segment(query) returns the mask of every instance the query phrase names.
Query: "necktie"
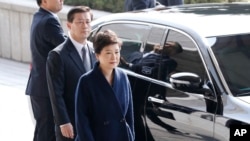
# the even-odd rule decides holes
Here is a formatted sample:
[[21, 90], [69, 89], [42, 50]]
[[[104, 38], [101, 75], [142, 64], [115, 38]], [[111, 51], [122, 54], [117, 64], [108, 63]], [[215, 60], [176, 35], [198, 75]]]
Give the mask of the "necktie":
[[87, 48], [85, 45], [82, 49], [82, 56], [83, 64], [87, 72], [88, 71], [91, 69], [90, 64], [90, 60], [87, 52]]

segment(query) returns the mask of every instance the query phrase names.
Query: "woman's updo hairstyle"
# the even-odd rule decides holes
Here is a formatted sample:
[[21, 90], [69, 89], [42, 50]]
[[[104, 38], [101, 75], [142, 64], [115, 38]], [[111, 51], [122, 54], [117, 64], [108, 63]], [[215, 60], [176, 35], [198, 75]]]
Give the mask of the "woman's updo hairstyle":
[[95, 35], [93, 43], [94, 49], [96, 54], [100, 54], [100, 53], [104, 47], [110, 45], [114, 44], [118, 44], [121, 47], [122, 42], [121, 41], [116, 34], [116, 33], [110, 30], [106, 30], [99, 32]]

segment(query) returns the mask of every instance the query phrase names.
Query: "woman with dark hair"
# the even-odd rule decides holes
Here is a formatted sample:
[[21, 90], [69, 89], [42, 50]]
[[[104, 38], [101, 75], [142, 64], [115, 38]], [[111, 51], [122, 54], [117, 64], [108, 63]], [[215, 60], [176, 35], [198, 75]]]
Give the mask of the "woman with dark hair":
[[98, 60], [93, 69], [89, 72], [83, 75], [79, 80], [76, 92], [76, 110], [75, 114], [77, 134], [76, 141], [134, 141], [134, 128], [133, 107], [131, 90], [129, 81], [127, 76], [122, 70], [117, 67], [120, 61], [120, 52], [121, 42], [113, 31], [106, 30], [97, 34], [94, 39], [93, 43], [96, 56], [97, 60]]

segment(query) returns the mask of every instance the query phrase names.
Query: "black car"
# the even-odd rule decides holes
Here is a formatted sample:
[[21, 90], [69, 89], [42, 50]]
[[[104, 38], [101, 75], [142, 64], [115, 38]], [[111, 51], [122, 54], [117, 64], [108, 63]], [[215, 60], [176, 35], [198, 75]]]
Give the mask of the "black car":
[[92, 24], [92, 32], [88, 40], [93, 40], [93, 36], [98, 32], [106, 29], [110, 29], [116, 32], [123, 41], [121, 52], [121, 56], [126, 60], [131, 63], [136, 59], [140, 59], [140, 55], [130, 57], [135, 52], [145, 54], [151, 51], [155, 45], [164, 46], [166, 42], [171, 41], [177, 42], [183, 47], [183, 52], [176, 55], [170, 58], [177, 62], [177, 66], [173, 72], [168, 72], [164, 79], [159, 77], [163, 70], [161, 69], [154, 69], [154, 76], [144, 74], [150, 74], [154, 66], [145, 67], [144, 72], [130, 70], [128, 67], [121, 65], [127, 73], [131, 82], [134, 102], [135, 127], [136, 141], [202, 141], [206, 140], [227, 141], [230, 139], [230, 128], [234, 126], [250, 125], [250, 3], [233, 3], [225, 4], [203, 4], [185, 5], [169, 7], [161, 7], [130, 12], [113, 14], [94, 20]]

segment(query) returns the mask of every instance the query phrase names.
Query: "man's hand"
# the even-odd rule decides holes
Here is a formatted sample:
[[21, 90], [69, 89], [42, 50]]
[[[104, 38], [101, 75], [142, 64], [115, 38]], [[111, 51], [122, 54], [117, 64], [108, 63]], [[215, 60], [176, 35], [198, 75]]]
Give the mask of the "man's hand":
[[126, 67], [129, 67], [129, 64], [121, 55], [120, 59], [120, 63]]
[[73, 127], [71, 123], [66, 123], [68, 124], [64, 124], [60, 126], [61, 132], [63, 136], [69, 138], [73, 139], [74, 137], [74, 132]]

